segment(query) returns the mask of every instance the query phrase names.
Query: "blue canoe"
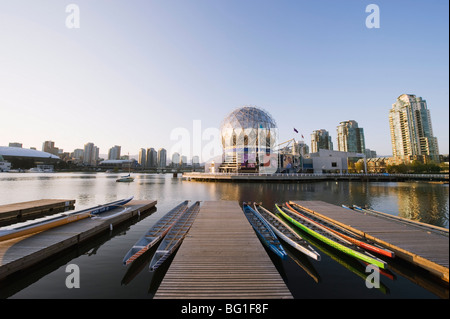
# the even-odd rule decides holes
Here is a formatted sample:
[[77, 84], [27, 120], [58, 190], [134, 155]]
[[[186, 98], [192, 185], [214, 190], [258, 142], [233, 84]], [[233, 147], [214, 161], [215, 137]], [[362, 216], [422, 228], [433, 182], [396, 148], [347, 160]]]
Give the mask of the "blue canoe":
[[285, 251], [276, 235], [271, 228], [263, 218], [248, 205], [244, 203], [243, 210], [248, 220], [259, 237], [263, 244], [282, 259], [287, 259], [287, 254]]

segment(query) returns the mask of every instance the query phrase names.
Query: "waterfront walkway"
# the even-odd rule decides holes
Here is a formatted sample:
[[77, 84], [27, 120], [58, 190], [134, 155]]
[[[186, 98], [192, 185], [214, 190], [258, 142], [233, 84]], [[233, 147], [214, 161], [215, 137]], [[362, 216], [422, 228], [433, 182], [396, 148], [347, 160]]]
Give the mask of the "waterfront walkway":
[[191, 173], [184, 173], [183, 178], [188, 181], [216, 181], [239, 182], [300, 182], [323, 181], [329, 180], [338, 181], [342, 180], [345, 181], [407, 181], [427, 181], [449, 183], [449, 174], [325, 174], [303, 173], [276, 173], [272, 174], [248, 173], [211, 173], [193, 172]]
[[155, 295], [154, 299], [171, 298], [195, 299], [234, 298], [258, 299], [267, 298], [276, 299], [293, 297], [252, 228], [237, 201], [207, 201], [202, 204], [200, 211], [189, 232], [179, 249]]
[[398, 218], [386, 218], [381, 215], [377, 217], [375, 214], [356, 211], [320, 201], [291, 201], [290, 203], [295, 205], [308, 211], [323, 217], [332, 222], [350, 230], [362, 236], [387, 248], [395, 253], [396, 258], [400, 258], [426, 270], [438, 277], [445, 282], [449, 283], [449, 238], [448, 229], [441, 229], [441, 231], [431, 225], [427, 226], [421, 223], [415, 223], [412, 221], [405, 222]]

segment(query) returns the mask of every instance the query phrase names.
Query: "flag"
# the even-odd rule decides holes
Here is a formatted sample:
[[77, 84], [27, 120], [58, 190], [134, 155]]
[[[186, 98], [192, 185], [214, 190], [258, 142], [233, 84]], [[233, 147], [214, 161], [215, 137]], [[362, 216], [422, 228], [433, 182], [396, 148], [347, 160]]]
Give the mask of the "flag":
[[295, 127], [294, 130], [297, 134], [298, 132], [298, 131]]

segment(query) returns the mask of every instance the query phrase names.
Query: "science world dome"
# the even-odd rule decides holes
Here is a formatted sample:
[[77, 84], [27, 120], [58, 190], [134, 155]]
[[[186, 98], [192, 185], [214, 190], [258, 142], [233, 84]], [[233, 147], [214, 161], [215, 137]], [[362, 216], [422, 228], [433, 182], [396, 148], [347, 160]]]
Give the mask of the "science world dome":
[[274, 147], [277, 136], [277, 126], [276, 122], [268, 112], [255, 106], [244, 106], [236, 109], [229, 113], [223, 120], [220, 128], [223, 148], [223, 162], [220, 169], [221, 172], [258, 172], [263, 165], [263, 159], [264, 155], [270, 154]]

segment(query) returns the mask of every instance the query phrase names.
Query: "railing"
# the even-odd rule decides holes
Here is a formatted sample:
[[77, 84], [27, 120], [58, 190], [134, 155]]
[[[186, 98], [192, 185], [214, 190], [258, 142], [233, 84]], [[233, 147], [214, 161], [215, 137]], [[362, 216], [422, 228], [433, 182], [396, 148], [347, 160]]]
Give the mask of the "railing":
[[224, 177], [228, 176], [257, 177], [318, 177], [333, 178], [344, 177], [375, 178], [379, 177], [386, 178], [403, 178], [412, 179], [416, 178], [421, 179], [440, 179], [449, 180], [449, 174], [396, 174], [376, 173], [372, 174], [350, 173], [339, 173], [335, 174], [327, 173], [275, 173], [271, 174], [263, 173], [208, 173], [200, 172], [194, 173], [185, 173], [184, 176], [190, 176], [199, 175], [203, 177], [209, 177], [220, 176]]

